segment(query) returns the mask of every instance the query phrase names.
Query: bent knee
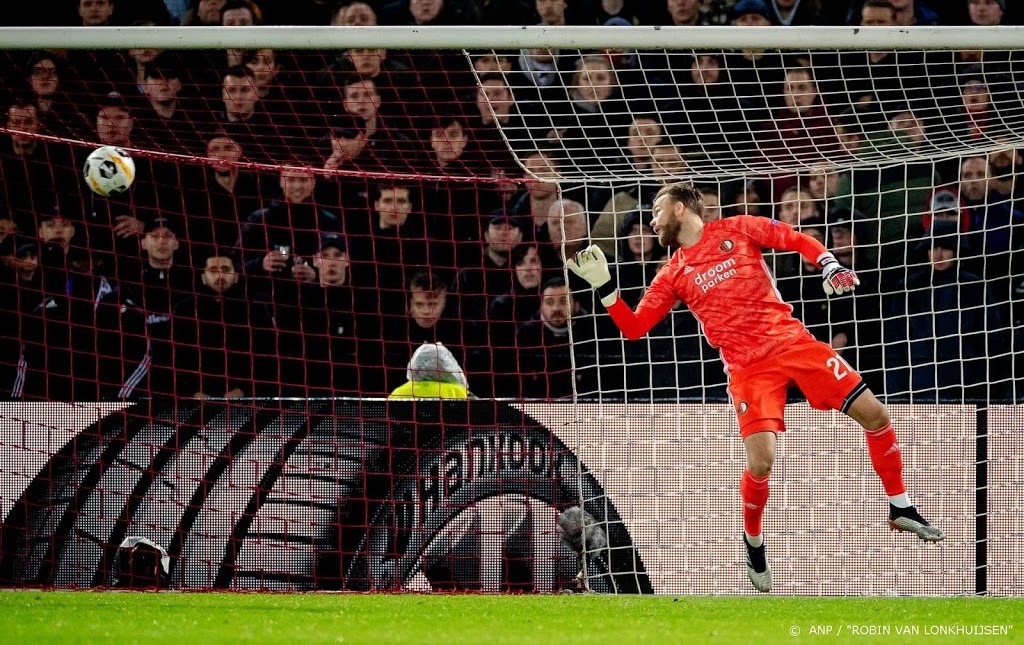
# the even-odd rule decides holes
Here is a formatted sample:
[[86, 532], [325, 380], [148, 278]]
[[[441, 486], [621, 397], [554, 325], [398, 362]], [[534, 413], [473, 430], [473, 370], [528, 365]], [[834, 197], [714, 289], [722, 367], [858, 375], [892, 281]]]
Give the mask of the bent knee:
[[867, 410], [862, 424], [866, 430], [871, 431], [880, 429], [890, 424], [891, 420], [887, 408], [876, 399], [873, 406]]
[[770, 475], [773, 464], [773, 458], [768, 458], [766, 459], [748, 459], [747, 469], [753, 476], [761, 478]]

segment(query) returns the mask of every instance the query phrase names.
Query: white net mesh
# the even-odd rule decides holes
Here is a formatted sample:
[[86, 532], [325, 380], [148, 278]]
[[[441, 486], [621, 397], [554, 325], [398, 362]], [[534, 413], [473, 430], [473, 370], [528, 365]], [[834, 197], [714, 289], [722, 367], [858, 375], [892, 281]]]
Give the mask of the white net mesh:
[[[624, 301], [633, 308], [672, 250], [661, 248], [649, 224], [653, 197], [666, 182], [691, 181], [705, 193], [705, 222], [744, 213], [782, 220], [819, 240], [862, 279], [854, 298], [826, 298], [818, 268], [793, 253], [764, 252], [781, 294], [815, 337], [831, 345], [890, 406], [913, 499], [950, 536], [940, 549], [889, 536], [885, 521], [886, 499], [865, 451], [859, 426], [840, 416], [791, 405], [774, 472], [765, 524], [779, 591], [816, 594], [1019, 593], [1020, 582], [1002, 562], [1020, 558], [1004, 548], [1002, 513], [989, 552], [986, 487], [1000, 499], [1020, 488], [1003, 475], [1013, 458], [1004, 432], [989, 452], [987, 413], [1003, 421], [1020, 391], [1020, 299], [1024, 296], [1021, 122], [1022, 53], [1014, 51], [576, 51], [537, 49], [472, 55], [479, 81], [508, 143], [533, 177], [558, 183], [562, 200], [545, 219], [546, 199], [531, 202], [534, 220], [567, 257], [593, 241], [614, 261], [613, 277]], [[637, 529], [633, 534], [657, 591], [669, 593], [750, 593], [742, 568], [742, 512], [736, 485], [745, 463], [722, 364], [682, 304], [638, 342], [626, 341], [582, 281], [574, 286], [580, 311], [573, 329], [576, 407], [576, 447], [605, 484], [608, 496]]]

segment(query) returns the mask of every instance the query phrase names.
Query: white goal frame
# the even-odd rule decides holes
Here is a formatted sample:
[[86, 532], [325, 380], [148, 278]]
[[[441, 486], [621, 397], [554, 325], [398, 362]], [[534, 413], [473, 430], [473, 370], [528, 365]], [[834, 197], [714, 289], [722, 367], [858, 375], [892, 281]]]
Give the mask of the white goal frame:
[[258, 41], [263, 47], [289, 49], [393, 48], [398, 49], [508, 49], [546, 47], [574, 49], [614, 48], [653, 49], [730, 49], [753, 48], [850, 50], [869, 49], [987, 49], [1024, 49], [1024, 26], [969, 27], [953, 26], [910, 27], [750, 27], [728, 26], [717, 27], [635, 26], [624, 27], [582, 26], [546, 27], [536, 26], [253, 26], [240, 27], [0, 27], [0, 49], [121, 49], [137, 47], [168, 49], [218, 49], [246, 47]]

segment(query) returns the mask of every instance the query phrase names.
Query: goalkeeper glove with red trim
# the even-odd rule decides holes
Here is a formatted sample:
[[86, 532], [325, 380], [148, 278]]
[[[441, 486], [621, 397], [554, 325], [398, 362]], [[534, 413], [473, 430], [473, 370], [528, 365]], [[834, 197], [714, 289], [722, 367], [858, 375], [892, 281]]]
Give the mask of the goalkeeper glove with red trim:
[[618, 298], [617, 291], [612, 281], [607, 260], [601, 248], [596, 245], [592, 245], [576, 253], [573, 258], [569, 258], [566, 263], [568, 269], [585, 280], [597, 291], [603, 305], [609, 308]]
[[828, 295], [842, 295], [846, 293], [853, 292], [860, 282], [854, 271], [841, 265], [832, 253], [823, 253], [818, 259], [818, 263], [822, 270], [823, 278], [823, 290]]

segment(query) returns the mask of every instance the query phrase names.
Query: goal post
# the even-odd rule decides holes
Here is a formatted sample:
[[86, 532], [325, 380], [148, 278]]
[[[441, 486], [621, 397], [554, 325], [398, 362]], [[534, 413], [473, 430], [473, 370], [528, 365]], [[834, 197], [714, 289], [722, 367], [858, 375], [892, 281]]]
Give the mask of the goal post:
[[[676, 309], [639, 342], [625, 341], [590, 290], [564, 269], [564, 259], [592, 242], [604, 249], [623, 300], [633, 307], [668, 256], [650, 229], [652, 196], [668, 182], [692, 182], [704, 192], [706, 221], [747, 214], [785, 222], [822, 242], [862, 278], [854, 297], [827, 298], [817, 270], [792, 253], [764, 252], [779, 293], [814, 336], [830, 344], [887, 404], [901, 442], [911, 499], [949, 536], [941, 546], [922, 546], [885, 528], [886, 501], [855, 424], [837, 412], [814, 411], [794, 392], [780, 440], [765, 527], [779, 592], [810, 595], [1021, 594], [1018, 532], [1024, 281], [1024, 27], [563, 27], [273, 27], [0, 28], [0, 75], [6, 82], [0, 136], [3, 303], [0, 312], [0, 437], [1, 585], [170, 587], [179, 589], [546, 592], [575, 588], [581, 563], [591, 589], [607, 593], [746, 594], [738, 481], [745, 463], [722, 363], [688, 310]], [[409, 362], [422, 342], [442, 342], [465, 372], [429, 368], [438, 391], [468, 388], [470, 401], [385, 401], [390, 392], [422, 371]], [[81, 182], [82, 161], [99, 144], [122, 146], [136, 159], [137, 179], [128, 193], [101, 199]], [[555, 532], [561, 514], [579, 505], [600, 528], [591, 553], [579, 554]], [[131, 537], [153, 542], [169, 557], [164, 574], [125, 571]], [[701, 278], [710, 291], [729, 268]]]
[[1024, 27], [1012, 26], [986, 27], [942, 26], [914, 27], [816, 27], [795, 29], [788, 27], [702, 27], [653, 26], [601, 27], [565, 26], [433, 26], [427, 27], [385, 26], [331, 27], [279, 26], [217, 27], [0, 27], [0, 41], [6, 49], [43, 49], [55, 47], [86, 50], [117, 49], [143, 45], [163, 49], [216, 49], [259, 45], [277, 49], [336, 49], [342, 47], [371, 48], [379, 46], [395, 49], [514, 49], [537, 47], [576, 49], [630, 48], [635, 49], [733, 49], [746, 48], [817, 49], [827, 44], [829, 49], [978, 49], [993, 50], [1018, 48]]

